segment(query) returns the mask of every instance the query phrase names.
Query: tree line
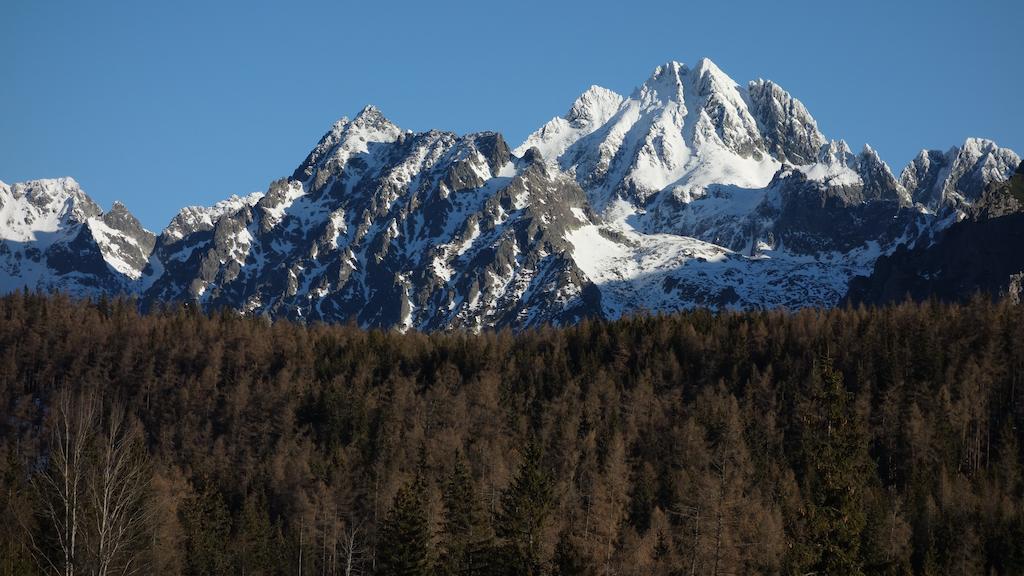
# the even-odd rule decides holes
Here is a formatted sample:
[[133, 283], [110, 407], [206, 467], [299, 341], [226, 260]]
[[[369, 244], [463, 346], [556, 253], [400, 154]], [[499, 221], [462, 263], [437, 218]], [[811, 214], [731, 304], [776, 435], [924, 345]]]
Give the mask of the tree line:
[[1024, 483], [1021, 472], [1024, 425], [1024, 307], [979, 298], [967, 304], [909, 303], [881, 308], [713, 313], [701, 311], [511, 332], [406, 334], [339, 325], [302, 325], [175, 307], [140, 315], [132, 300], [80, 302], [57, 295], [18, 293], [0, 298], [0, 574], [335, 575], [853, 575], [1024, 574]]

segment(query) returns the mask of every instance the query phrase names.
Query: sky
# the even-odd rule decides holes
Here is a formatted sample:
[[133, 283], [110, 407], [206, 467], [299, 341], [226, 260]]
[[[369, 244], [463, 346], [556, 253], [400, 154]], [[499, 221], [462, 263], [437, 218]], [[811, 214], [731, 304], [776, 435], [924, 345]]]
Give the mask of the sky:
[[1024, 154], [1023, 2], [1019, 0], [776, 1], [522, 0], [511, 2], [434, 1], [160, 1], [0, 0], [0, 180], [7, 182], [72, 175], [105, 210], [119, 199], [150, 229], [159, 232], [183, 205], [210, 204], [232, 195], [264, 190], [272, 180], [289, 175], [334, 121], [372, 103], [397, 125], [409, 130], [500, 131], [513, 146], [552, 117], [564, 114], [577, 96], [594, 83], [627, 95], [659, 65], [674, 60], [692, 64], [707, 56], [741, 85], [755, 78], [773, 79], [806, 105], [828, 138], [845, 139], [855, 150], [869, 142], [897, 172], [922, 148], [947, 149], [972, 136], [984, 137]]

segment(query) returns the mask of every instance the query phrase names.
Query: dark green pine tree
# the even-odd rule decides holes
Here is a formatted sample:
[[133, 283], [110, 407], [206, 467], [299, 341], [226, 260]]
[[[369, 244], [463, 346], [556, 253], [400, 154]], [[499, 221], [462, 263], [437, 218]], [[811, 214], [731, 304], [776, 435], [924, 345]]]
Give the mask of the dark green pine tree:
[[495, 531], [503, 545], [503, 564], [509, 574], [517, 576], [535, 576], [542, 573], [543, 565], [541, 557], [542, 534], [550, 514], [553, 497], [551, 482], [541, 465], [542, 452], [536, 442], [530, 442], [524, 451], [522, 464], [511, 484], [502, 495], [500, 507], [495, 521]]
[[427, 521], [422, 491], [417, 489], [419, 481], [398, 490], [391, 508], [380, 529], [377, 545], [377, 556], [375, 574], [382, 576], [427, 576], [430, 572], [429, 529]]
[[436, 575], [441, 576], [474, 576], [491, 574], [493, 570], [491, 563], [494, 541], [493, 533], [486, 514], [475, 490], [469, 473], [462, 458], [456, 455], [455, 463], [443, 489], [444, 518], [440, 543], [441, 551], [436, 568]]
[[571, 536], [567, 531], [563, 531], [555, 548], [553, 562], [555, 576], [594, 576], [597, 572], [588, 564], [587, 560], [573, 541]]
[[645, 534], [650, 527], [651, 515], [657, 495], [653, 475], [648, 467], [641, 464], [636, 474], [632, 487], [629, 514], [629, 522], [641, 535]]
[[857, 420], [849, 392], [844, 387], [842, 374], [834, 368], [831, 359], [827, 357], [822, 360], [811, 385], [810, 395], [802, 413], [805, 481], [810, 500], [808, 504], [812, 563], [810, 571], [831, 576], [859, 576], [863, 574], [863, 560], [860, 553], [861, 536], [867, 520], [864, 507], [870, 463], [866, 435]]
[[186, 574], [197, 576], [227, 574], [231, 572], [231, 555], [225, 543], [229, 541], [231, 530], [231, 517], [226, 504], [221, 494], [209, 480], [203, 480], [203, 489], [187, 500], [183, 512], [183, 526], [186, 537], [185, 545], [186, 553]]
[[243, 505], [235, 550], [236, 558], [235, 564], [241, 573], [254, 576], [273, 573], [274, 545], [274, 529], [269, 517], [267, 500], [264, 492], [260, 491], [246, 496]]

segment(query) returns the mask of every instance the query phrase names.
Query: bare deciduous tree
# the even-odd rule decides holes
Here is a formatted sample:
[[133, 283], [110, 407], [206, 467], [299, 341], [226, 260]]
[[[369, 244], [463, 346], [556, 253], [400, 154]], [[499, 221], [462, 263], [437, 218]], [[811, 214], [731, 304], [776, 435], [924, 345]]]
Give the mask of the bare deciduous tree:
[[135, 544], [144, 533], [147, 516], [146, 498], [149, 488], [149, 473], [141, 443], [141, 434], [137, 425], [129, 424], [125, 408], [116, 404], [103, 424], [100, 402], [90, 394], [74, 395], [66, 391], [58, 394], [54, 402], [52, 432], [47, 465], [32, 480], [40, 500], [42, 520], [49, 542], [29, 534], [34, 555], [44, 572], [61, 576], [89, 573], [99, 576], [126, 576], [136, 573], [140, 568]]
[[65, 576], [74, 576], [83, 561], [81, 550], [81, 535], [83, 527], [88, 453], [90, 439], [93, 434], [98, 407], [96, 401], [90, 397], [75, 397], [65, 391], [57, 395], [53, 409], [53, 430], [49, 447], [48, 464], [32, 481], [41, 498], [43, 524], [52, 531], [54, 552], [47, 553], [40, 542], [30, 534], [33, 551], [44, 572]]
[[342, 554], [345, 564], [343, 572], [345, 576], [361, 576], [364, 572], [364, 565], [367, 558], [367, 552], [362, 541], [363, 535], [359, 526], [349, 526], [343, 533], [341, 542]]
[[149, 471], [143, 458], [140, 430], [137, 425], [127, 422], [126, 412], [122, 406], [114, 404], [104, 430], [99, 434], [95, 464], [89, 476], [89, 491], [93, 533], [92, 552], [97, 576], [126, 575], [136, 573], [140, 567], [131, 549], [145, 531], [147, 508], [144, 501], [149, 489]]

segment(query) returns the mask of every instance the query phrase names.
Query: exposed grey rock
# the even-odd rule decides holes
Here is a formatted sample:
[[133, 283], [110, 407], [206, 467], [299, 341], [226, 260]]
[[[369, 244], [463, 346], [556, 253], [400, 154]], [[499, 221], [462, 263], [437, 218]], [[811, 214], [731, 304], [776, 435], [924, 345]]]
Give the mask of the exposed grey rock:
[[63, 291], [80, 296], [129, 293], [133, 291], [132, 284], [146, 265], [154, 242], [154, 236], [143, 228], [122, 203], [116, 203], [110, 212], [104, 214], [98, 205], [70, 177], [19, 183], [10, 186], [0, 183], [0, 212], [6, 217], [0, 226], [0, 288], [7, 290], [22, 288]]
[[1024, 213], [1017, 213], [980, 221], [966, 220], [953, 225], [939, 234], [933, 242], [921, 242], [913, 247], [901, 246], [892, 255], [879, 257], [870, 276], [856, 278], [851, 283], [847, 300], [853, 303], [882, 304], [901, 301], [908, 297], [917, 300], [932, 298], [948, 301], [964, 301], [980, 293], [995, 298], [1019, 293], [1020, 275], [1024, 270], [1024, 253], [1019, 249], [1024, 243]]
[[1024, 211], [1024, 162], [1021, 162], [1011, 179], [1005, 182], [992, 182], [987, 186], [985, 191], [975, 204], [968, 209], [967, 213], [970, 218], [977, 221], [1000, 217]]
[[870, 146], [866, 145], [856, 161], [856, 171], [862, 180], [862, 195], [863, 201], [874, 201], [878, 200], [897, 203], [902, 206], [908, 206], [912, 203], [910, 196], [905, 189], [896, 179], [887, 164], [883, 162], [876, 152]]
[[500, 134], [483, 132], [460, 137], [447, 132], [403, 133], [373, 108], [366, 108], [355, 120], [339, 122], [320, 142], [292, 178], [275, 182], [257, 203], [220, 216], [212, 230], [199, 230], [156, 248], [165, 271], [144, 294], [150, 304], [169, 299], [194, 300], [207, 307], [230, 306], [252, 313], [299, 319], [336, 321], [351, 318], [366, 326], [431, 329], [527, 326], [545, 322], [565, 323], [596, 311], [586, 280], [572, 262], [563, 233], [575, 220], [571, 208], [585, 209], [586, 196], [571, 178], [545, 164], [536, 151], [514, 159]]
[[788, 249], [805, 254], [816, 254], [835, 251], [846, 252], [872, 241], [888, 246], [906, 232], [911, 214], [901, 214], [901, 205], [897, 197], [881, 198], [882, 191], [857, 183], [833, 184], [812, 180], [798, 170], [780, 172], [771, 185], [780, 199], [778, 211], [774, 214], [772, 230], [777, 240]]
[[1013, 151], [998, 147], [993, 141], [970, 138], [961, 147], [954, 147], [945, 153], [933, 150], [924, 150], [905, 168], [900, 177], [901, 184], [910, 194], [913, 201], [936, 213], [949, 209], [961, 209], [978, 200], [989, 183], [1007, 180], [1022, 160]]
[[769, 153], [781, 161], [793, 164], [809, 164], [815, 161], [819, 150], [826, 144], [826, 139], [820, 132], [815, 121], [802, 103], [773, 82], [764, 80], [751, 81], [748, 87], [754, 115], [757, 119]]

